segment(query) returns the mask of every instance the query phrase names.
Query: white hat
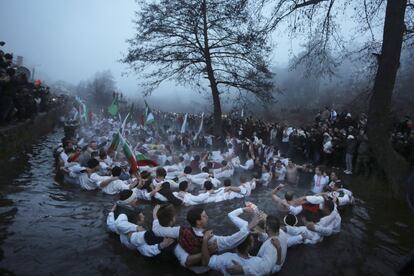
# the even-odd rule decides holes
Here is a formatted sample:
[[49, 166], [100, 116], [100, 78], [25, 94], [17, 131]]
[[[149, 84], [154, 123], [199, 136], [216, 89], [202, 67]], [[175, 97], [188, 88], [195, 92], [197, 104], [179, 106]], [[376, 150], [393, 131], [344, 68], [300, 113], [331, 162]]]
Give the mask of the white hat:
[[346, 138], [349, 139], [354, 139], [354, 136], [352, 135], [350, 135]]

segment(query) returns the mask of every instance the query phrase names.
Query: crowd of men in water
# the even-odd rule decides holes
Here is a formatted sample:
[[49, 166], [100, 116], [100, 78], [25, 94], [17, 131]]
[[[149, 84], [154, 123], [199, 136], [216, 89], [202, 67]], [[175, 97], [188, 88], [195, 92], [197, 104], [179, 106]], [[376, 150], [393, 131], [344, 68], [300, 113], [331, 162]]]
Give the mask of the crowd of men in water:
[[[331, 165], [334, 159], [325, 144], [335, 135], [332, 118], [320, 122], [308, 133], [307, 129], [288, 127], [234, 115], [224, 118], [225, 138], [210, 135], [212, 124], [208, 119], [201, 123], [201, 116], [190, 116], [186, 123], [179, 120], [180, 115], [173, 113], [156, 113], [153, 125], [142, 126], [135, 123], [122, 124], [121, 120], [90, 116], [89, 123], [83, 123], [77, 131], [75, 125], [70, 125], [62, 142], [56, 150], [57, 180], [76, 185], [86, 190], [100, 190], [105, 194], [116, 195], [117, 200], [107, 218], [108, 231], [116, 233], [125, 247], [137, 251], [143, 256], [160, 258], [167, 261], [177, 259], [181, 265], [197, 273], [202, 273], [211, 269], [226, 274], [265, 275], [275, 273], [281, 269], [287, 255], [287, 248], [300, 244], [313, 244], [321, 242], [323, 238], [340, 232], [341, 218], [337, 208], [354, 203], [353, 193], [340, 182], [338, 171], [330, 168], [329, 173], [324, 165]], [[217, 236], [209, 229], [214, 228], [214, 215], [211, 223], [204, 208], [205, 204], [218, 204], [223, 201], [243, 199], [244, 204], [227, 215], [238, 230], [230, 236]], [[266, 214], [248, 199], [258, 186], [268, 189], [269, 197], [275, 202], [274, 213]], [[302, 195], [295, 195], [290, 187], [298, 184], [300, 170], [314, 173], [309, 193]], [[138, 172], [128, 162], [128, 151], [121, 152], [122, 143], [135, 146], [132, 150], [137, 159], [143, 156]], [[348, 124], [344, 135], [347, 145], [357, 141], [358, 127]], [[142, 208], [154, 205], [152, 226], [146, 230]], [[176, 211], [186, 212], [187, 225], [176, 225]], [[113, 147], [117, 135], [122, 132], [123, 142], [117, 147]], [[348, 153], [354, 154], [358, 150], [355, 144], [353, 151]], [[347, 167], [347, 172], [352, 173], [352, 167]], [[344, 119], [348, 122], [350, 116], [346, 115]], [[342, 122], [342, 118], [337, 118], [337, 123]], [[364, 133], [359, 133], [365, 142]], [[294, 164], [305, 160], [302, 165]]]

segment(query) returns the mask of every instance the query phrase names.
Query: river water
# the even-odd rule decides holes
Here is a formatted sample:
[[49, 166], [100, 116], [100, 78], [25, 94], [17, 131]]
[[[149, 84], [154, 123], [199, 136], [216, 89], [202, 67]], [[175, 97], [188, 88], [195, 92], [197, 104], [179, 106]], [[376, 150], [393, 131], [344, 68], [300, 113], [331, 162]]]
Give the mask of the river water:
[[[174, 263], [162, 263], [156, 260], [141, 257], [136, 252], [123, 248], [116, 236], [106, 231], [106, 214], [112, 205], [114, 198], [95, 191], [89, 192], [82, 191], [77, 187], [55, 184], [54, 179], [52, 151], [63, 135], [62, 130], [56, 130], [49, 135], [40, 139], [30, 152], [17, 154], [12, 160], [2, 163], [0, 167], [0, 274], [31, 275], [72, 275], [76, 274], [89, 275], [186, 275], [190, 273]], [[404, 201], [386, 200], [386, 190], [381, 188], [381, 181], [362, 179], [345, 179], [344, 180], [359, 200], [356, 205], [341, 210], [342, 222], [341, 233], [327, 238], [323, 242], [316, 245], [301, 245], [289, 249], [287, 259], [279, 275], [396, 275], [399, 270], [409, 259], [414, 250], [414, 214], [409, 210]], [[240, 200], [205, 206], [210, 225], [217, 234], [232, 234], [236, 229], [227, 218], [228, 212], [240, 206], [244, 203]], [[275, 212], [270, 196], [270, 188], [259, 188], [254, 191], [249, 199], [266, 212]], [[309, 176], [302, 175], [301, 182], [295, 189], [299, 195], [309, 189]], [[148, 227], [151, 222], [151, 208], [148, 204], [144, 208]], [[179, 210], [178, 223], [184, 222], [185, 210]]]

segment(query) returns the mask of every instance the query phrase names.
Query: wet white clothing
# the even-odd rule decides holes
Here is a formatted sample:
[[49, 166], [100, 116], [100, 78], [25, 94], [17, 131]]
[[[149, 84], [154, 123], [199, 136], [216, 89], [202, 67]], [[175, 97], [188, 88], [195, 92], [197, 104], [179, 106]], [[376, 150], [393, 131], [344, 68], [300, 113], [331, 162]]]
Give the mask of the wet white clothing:
[[141, 189], [135, 188], [133, 190], [135, 194], [137, 197], [137, 199], [150, 200], [151, 200], [151, 196], [149, 192], [145, 189]]
[[252, 189], [253, 191], [256, 187], [256, 182], [252, 180], [241, 184], [239, 187], [241, 189], [240, 193], [245, 196], [245, 197], [250, 196]]
[[63, 151], [62, 151], [59, 156], [59, 157], [64, 163], [65, 168], [68, 164], [68, 160], [69, 158], [67, 154]]
[[137, 232], [133, 232], [130, 238], [130, 243], [135, 246], [138, 251], [139, 251], [141, 255], [148, 257], [152, 257], [157, 255], [161, 253], [161, 251], [159, 247], [159, 244], [152, 245], [148, 245], [145, 240], [144, 236], [145, 236], [146, 231], [141, 231]]
[[296, 215], [300, 214], [303, 210], [303, 209], [302, 205], [294, 206], [290, 205], [289, 208], [289, 213], [296, 216]]
[[279, 181], [283, 181], [285, 180], [287, 171], [285, 167], [283, 166], [282, 166], [279, 168], [275, 167], [275, 173], [277, 177], [278, 182]]
[[332, 195], [337, 197], [338, 201], [338, 205], [341, 206], [347, 205], [351, 203], [353, 198], [353, 195], [351, 191], [344, 188], [341, 188], [334, 192], [332, 192]]
[[152, 182], [153, 186], [156, 188], [163, 184], [163, 183], [168, 182], [170, 184], [170, 188], [173, 189], [178, 189], [179, 185], [179, 184], [172, 180], [168, 179], [166, 179], [159, 181], [158, 180], [154, 178]]
[[120, 179], [110, 182], [106, 187], [102, 188], [102, 191], [107, 194], [112, 195], [119, 193], [120, 191], [129, 189], [129, 185], [125, 182], [127, 181], [119, 180]]
[[271, 178], [271, 174], [268, 172], [264, 172], [266, 173], [262, 173], [262, 175], [260, 179], [261, 184], [265, 186], [268, 186], [270, 182]]
[[288, 238], [286, 234], [283, 230], [280, 230], [277, 238], [279, 239], [281, 247], [281, 255], [282, 253], [281, 259], [282, 261], [280, 265], [277, 264], [277, 260], [278, 258], [276, 249], [271, 241], [271, 238], [269, 238], [263, 243], [258, 252], [257, 257], [261, 257], [262, 261], [258, 263], [253, 263], [242, 267], [245, 275], [263, 275], [272, 274], [278, 272], [281, 268], [286, 258], [288, 243]]
[[245, 170], [249, 170], [253, 169], [254, 165], [254, 160], [252, 159], [248, 159], [245, 163], [244, 165], [240, 165], [240, 169], [241, 168]]
[[[239, 208], [228, 214], [230, 220], [241, 230], [230, 236], [214, 236], [208, 241], [210, 242], [217, 241], [218, 249], [219, 252], [227, 251], [236, 247], [246, 238], [249, 232], [247, 227], [248, 223], [242, 219], [238, 217], [243, 212], [242, 208]], [[160, 226], [158, 220], [154, 220], [153, 225], [153, 230], [155, 234], [161, 236], [165, 235], [168, 237], [172, 237], [177, 236], [178, 239], [180, 227], [164, 227]], [[189, 255], [182, 247], [178, 244], [174, 251], [175, 254], [181, 265], [184, 266]], [[199, 266], [190, 268], [192, 270], [197, 273], [202, 273], [208, 270], [204, 267]], [[204, 230], [195, 228], [193, 228], [195, 234], [200, 237], [204, 235]]]
[[[318, 233], [314, 231], [308, 230], [306, 226], [286, 226], [286, 233], [292, 236], [300, 235], [304, 234], [306, 237], [306, 238], [303, 242], [305, 244], [315, 244], [321, 241], [321, 237]], [[302, 242], [298, 242], [298, 244], [302, 243]]]
[[87, 172], [83, 173], [79, 176], [79, 181], [81, 188], [85, 189], [86, 190], [94, 190], [98, 188], [100, 182], [106, 179], [108, 177], [104, 177], [100, 176], [96, 173], [91, 174], [91, 176], [88, 176]]
[[213, 170], [213, 174], [215, 178], [230, 178], [234, 173], [234, 168], [231, 166], [227, 166], [222, 168]]
[[214, 195], [210, 195], [215, 198], [214, 202], [220, 202], [226, 200], [231, 200], [235, 198], [243, 198], [244, 196], [243, 194], [231, 191], [227, 192], [224, 191], [225, 187], [218, 188]]
[[192, 205], [203, 204], [209, 198], [209, 194], [208, 193], [204, 193], [197, 195], [192, 195], [191, 193], [185, 192], [173, 192], [173, 195], [178, 198], [182, 200], [185, 205]]
[[[244, 228], [230, 236], [219, 236], [213, 235], [209, 242], [217, 241], [218, 251], [222, 253], [223, 251], [232, 249], [239, 245], [249, 233], [247, 228]], [[154, 220], [152, 229], [155, 235], [162, 237], [168, 237], [177, 239], [179, 238], [180, 226], [170, 227], [165, 227], [160, 225], [158, 220]], [[197, 236], [202, 237], [204, 234], [204, 229], [193, 228], [193, 231]]]
[[[226, 269], [234, 265], [233, 261], [237, 262], [238, 263], [243, 267], [255, 266], [260, 264], [263, 260], [259, 257], [255, 256], [242, 257], [237, 253], [235, 253], [228, 252], [220, 255], [212, 255], [208, 264], [208, 267], [214, 270], [219, 271], [224, 275], [230, 275], [227, 271]], [[249, 275], [245, 273], [244, 273], [244, 275]]]
[[320, 219], [320, 221], [316, 224], [315, 225], [315, 232], [319, 233], [322, 236], [329, 236], [336, 233], [339, 233], [341, 228], [341, 218], [338, 212], [336, 206], [331, 213], [331, 214]]
[[312, 192], [316, 194], [321, 193], [322, 193], [325, 186], [328, 185], [329, 181], [329, 177], [327, 176], [321, 175], [317, 175], [315, 174], [313, 178], [313, 185]]
[[[107, 219], [107, 225], [110, 231], [120, 235], [120, 240], [123, 245], [132, 250], [137, 249], [141, 254], [145, 256], [150, 257], [157, 255], [161, 252], [159, 249], [158, 245], [149, 245], [145, 242], [144, 235], [146, 231], [141, 231], [137, 232], [137, 225], [129, 222], [127, 216], [124, 214], [120, 214], [115, 221], [114, 218], [114, 212], [109, 212]], [[131, 236], [131, 240], [128, 239], [128, 233], [133, 232]]]
[[323, 209], [324, 205], [324, 197], [319, 195], [315, 195], [311, 196], [306, 196], [305, 198], [308, 203], [312, 204], [319, 205], [319, 208], [322, 209]]

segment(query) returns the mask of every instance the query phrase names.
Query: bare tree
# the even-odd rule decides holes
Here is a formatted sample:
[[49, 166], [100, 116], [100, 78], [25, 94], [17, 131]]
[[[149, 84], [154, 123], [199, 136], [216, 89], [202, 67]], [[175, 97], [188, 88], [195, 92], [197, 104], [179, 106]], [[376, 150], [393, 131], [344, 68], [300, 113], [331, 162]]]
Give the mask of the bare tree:
[[145, 94], [149, 94], [162, 82], [166, 80], [175, 80], [180, 83], [194, 87], [201, 91], [205, 86], [209, 86], [213, 100], [215, 129], [216, 134], [222, 134], [221, 119], [221, 110], [220, 93], [232, 91], [246, 91], [255, 95], [260, 99], [266, 101], [273, 101], [273, 96], [271, 92], [273, 88], [272, 75], [269, 69], [268, 59], [270, 51], [267, 34], [264, 30], [259, 16], [255, 16], [249, 2], [245, 0], [163, 0], [155, 2], [139, 1], [140, 9], [137, 13], [136, 28], [137, 32], [134, 38], [129, 40], [130, 47], [128, 53], [123, 62], [128, 63], [134, 71], [141, 74], [144, 80]]
[[375, 79], [369, 106], [368, 116], [369, 120], [368, 125], [368, 137], [373, 151], [379, 164], [386, 174], [387, 178], [391, 182], [395, 195], [404, 191], [406, 185], [400, 185], [407, 182], [408, 172], [408, 162], [393, 149], [391, 142], [391, 105], [393, 92], [398, 69], [400, 65], [400, 59], [405, 29], [404, 18], [407, 5], [407, 0], [389, 0], [387, 2], [381, 52], [378, 57], [378, 67]]
[[86, 81], [80, 81], [76, 88], [77, 93], [80, 97], [88, 101], [88, 106], [95, 107], [93, 106], [105, 107], [110, 105], [112, 98], [113, 93], [116, 89], [116, 84], [113, 76], [110, 70], [105, 70], [107, 71], [98, 72], [92, 77]]

